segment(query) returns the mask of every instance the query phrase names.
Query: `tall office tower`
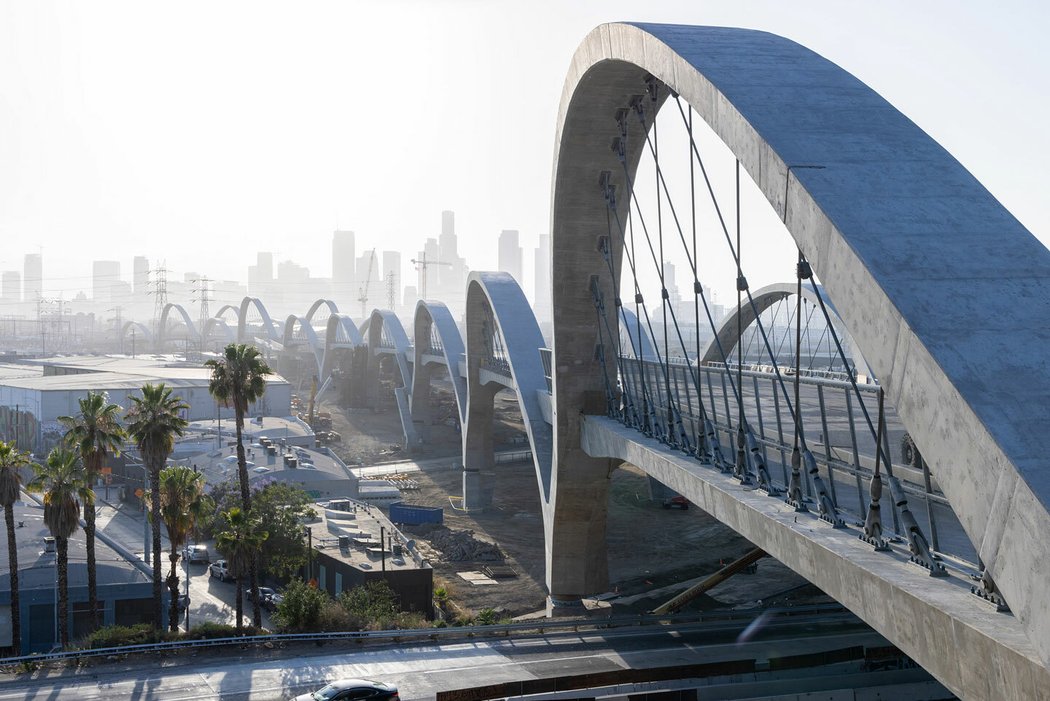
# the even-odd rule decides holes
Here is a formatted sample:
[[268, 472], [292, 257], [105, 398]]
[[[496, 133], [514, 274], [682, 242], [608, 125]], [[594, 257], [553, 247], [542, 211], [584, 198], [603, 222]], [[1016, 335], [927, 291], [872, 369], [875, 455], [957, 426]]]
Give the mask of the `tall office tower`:
[[523, 253], [519, 241], [519, 232], [515, 230], [503, 230], [499, 236], [498, 243], [498, 270], [511, 274], [520, 286], [524, 287], [523, 268]]
[[663, 269], [664, 287], [668, 290], [669, 305], [676, 310], [680, 306], [681, 298], [676, 281], [676, 269], [673, 263], [665, 261], [663, 265]]
[[42, 254], [26, 254], [24, 260], [23, 289], [23, 301], [33, 301], [43, 296], [42, 277]]
[[468, 270], [465, 259], [459, 256], [457, 236], [455, 232], [455, 217], [453, 211], [442, 211], [442, 230], [438, 242], [438, 255], [436, 259], [445, 264], [431, 267], [427, 284], [426, 295], [432, 299], [439, 299], [445, 302], [456, 316], [462, 312], [465, 306], [465, 289]]
[[248, 266], [248, 286], [250, 294], [257, 296], [265, 293], [267, 287], [273, 284], [274, 278], [273, 254], [268, 252], [257, 252], [257, 264]]
[[332, 252], [332, 282], [336, 284], [353, 282], [355, 278], [355, 263], [356, 259], [355, 242], [355, 235], [353, 231], [336, 230], [333, 235]]
[[383, 293], [382, 298], [383, 306], [393, 310], [397, 309], [401, 293], [400, 289], [402, 277], [401, 260], [401, 253], [397, 251], [382, 251], [382, 271]]
[[534, 287], [533, 306], [539, 322], [552, 321], [552, 297], [550, 234], [541, 234], [539, 238], [539, 243], [535, 251], [534, 268]]
[[21, 300], [21, 274], [16, 271], [6, 271], [2, 273], [2, 282], [0, 282], [0, 294], [5, 301], [13, 302], [17, 302]]
[[113, 302], [113, 290], [120, 278], [120, 265], [118, 261], [94, 261], [92, 269], [92, 297], [95, 302], [107, 304]]
[[149, 270], [150, 268], [148, 258], [144, 256], [135, 256], [133, 259], [133, 268], [132, 291], [135, 298], [141, 298], [148, 294], [149, 290]]

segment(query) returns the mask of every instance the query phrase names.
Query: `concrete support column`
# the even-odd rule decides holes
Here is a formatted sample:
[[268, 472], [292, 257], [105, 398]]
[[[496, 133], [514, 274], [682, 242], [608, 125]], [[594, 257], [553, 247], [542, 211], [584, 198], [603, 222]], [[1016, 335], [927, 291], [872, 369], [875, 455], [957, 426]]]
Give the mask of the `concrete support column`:
[[498, 385], [490, 384], [476, 387], [468, 399], [468, 417], [463, 436], [463, 457], [464, 461], [463, 488], [464, 507], [468, 509], [483, 509], [491, 504], [491, 489], [485, 490], [482, 486], [481, 472], [490, 473], [495, 467], [493, 430], [495, 394], [502, 388]]

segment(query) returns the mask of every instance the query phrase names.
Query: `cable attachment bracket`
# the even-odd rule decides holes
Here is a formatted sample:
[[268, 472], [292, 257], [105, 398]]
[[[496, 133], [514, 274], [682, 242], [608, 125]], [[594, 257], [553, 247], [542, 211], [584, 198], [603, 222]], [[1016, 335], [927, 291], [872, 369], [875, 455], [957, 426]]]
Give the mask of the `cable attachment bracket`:
[[870, 499], [864, 524], [860, 539], [874, 546], [874, 551], [889, 551], [889, 546], [883, 535], [880, 501], [883, 487], [881, 478], [877, 475], [873, 475], [869, 487], [869, 495]]
[[618, 161], [622, 164], [626, 164], [626, 139], [619, 137], [615, 137], [611, 144], [611, 150], [616, 154]]
[[763, 454], [753, 433], [749, 427], [746, 428], [746, 442], [751, 462], [758, 481], [758, 488], [770, 496], [778, 496], [782, 491], [773, 485]]
[[612, 182], [612, 176], [611, 171], [604, 170], [599, 173], [599, 185], [604, 199], [610, 209], [615, 209], [616, 205], [615, 185]]
[[797, 277], [802, 280], [807, 280], [811, 278], [813, 274], [812, 272], [812, 268], [809, 262], [805, 260], [800, 260], [796, 267]]
[[712, 465], [724, 470], [725, 463], [721, 448], [719, 439], [713, 423], [709, 418], [704, 418], [705, 446]]
[[658, 99], [659, 88], [661, 83], [656, 77], [650, 74], [646, 76], [645, 80], [647, 93], [649, 96], [651, 101], [656, 102]]
[[978, 583], [971, 587], [971, 593], [988, 602], [995, 606], [997, 612], [1006, 613], [1010, 612], [1010, 608], [986, 568], [978, 574], [971, 574], [971, 579]]
[[890, 476], [887, 480], [898, 511], [899, 519], [907, 537], [911, 554], [910, 561], [928, 570], [930, 575], [936, 577], [949, 576], [944, 566], [939, 562], [931, 550], [928, 543], [908, 505], [907, 497], [898, 479]]
[[736, 460], [733, 471], [734, 478], [738, 480], [742, 486], [749, 486], [754, 484], [749, 465], [747, 451], [747, 443], [745, 430], [743, 422], [739, 422], [737, 432], [737, 447]]
[[809, 449], [804, 448], [801, 455], [802, 461], [810, 480], [817, 498], [818, 514], [821, 519], [829, 523], [835, 528], [844, 528], [845, 524], [838, 515], [836, 507], [819, 473], [819, 469], [814, 456]]
[[745, 292], [749, 289], [748, 284], [746, 277], [741, 273], [737, 278], [736, 283], [736, 287], [737, 291], [741, 292]]
[[801, 453], [797, 445], [793, 450], [791, 456], [791, 473], [788, 484], [787, 495], [785, 499], [786, 503], [792, 506], [796, 512], [808, 512], [802, 491], [801, 462]]

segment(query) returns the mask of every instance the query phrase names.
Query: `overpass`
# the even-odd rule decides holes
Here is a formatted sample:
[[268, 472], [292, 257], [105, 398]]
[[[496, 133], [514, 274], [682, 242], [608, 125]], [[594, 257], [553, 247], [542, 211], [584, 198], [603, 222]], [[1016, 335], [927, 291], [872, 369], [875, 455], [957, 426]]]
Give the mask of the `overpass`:
[[[614, 23], [598, 28], [583, 41], [569, 69], [557, 126], [552, 213], [554, 336], [548, 351], [519, 288], [504, 274], [474, 273], [470, 279], [463, 336], [439, 302], [420, 302], [413, 320], [414, 344], [393, 314], [377, 310], [359, 327], [322, 300], [303, 316], [275, 323], [258, 299], [225, 309], [197, 335], [303, 349], [327, 378], [339, 349], [364, 349], [372, 372], [384, 355], [393, 358], [399, 378], [398, 404], [409, 444], [425, 435], [431, 375], [443, 367], [450, 379], [463, 429], [464, 489], [473, 490], [491, 466], [492, 397], [500, 388], [515, 391], [532, 449], [542, 507], [551, 612], [574, 611], [581, 597], [607, 589], [606, 527], [609, 475], [622, 461], [632, 463], [684, 495], [850, 608], [961, 697], [1035, 699], [1050, 687], [1049, 488], [1041, 436], [1048, 421], [1050, 387], [1043, 338], [1050, 327], [1050, 253], [949, 154], [875, 92], [831, 62], [784, 38], [751, 30]], [[750, 290], [741, 240], [741, 177], [751, 178], [795, 243], [790, 258], [796, 280], [775, 290]], [[703, 245], [727, 248], [739, 296], [729, 324], [717, 325], [704, 289], [706, 257], [698, 254], [697, 228]], [[803, 300], [819, 311], [843, 369], [834, 377], [804, 377], [800, 344]], [[684, 255], [693, 285], [687, 302], [698, 331], [691, 344], [665, 279], [665, 247]], [[780, 297], [796, 303], [794, 353], [777, 350], [763, 307]], [[736, 190], [720, 194], [701, 124], [710, 129], [731, 158]], [[890, 435], [906, 431], [923, 454], [908, 471], [893, 465]], [[670, 123], [675, 123], [688, 166], [687, 187], [667, 182], [687, 169], [668, 164]], [[767, 360], [749, 370], [741, 349], [748, 326]], [[645, 276], [659, 278], [660, 298], [646, 303]], [[701, 321], [711, 328], [711, 346], [699, 348]], [[327, 313], [324, 338], [312, 325]]]

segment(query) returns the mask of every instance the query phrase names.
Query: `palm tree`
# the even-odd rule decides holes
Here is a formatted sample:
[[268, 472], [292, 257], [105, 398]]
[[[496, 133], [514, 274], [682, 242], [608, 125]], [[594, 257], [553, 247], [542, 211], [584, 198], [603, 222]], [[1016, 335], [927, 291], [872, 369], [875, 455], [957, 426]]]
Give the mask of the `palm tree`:
[[27, 453], [18, 450], [14, 443], [0, 442], [0, 503], [3, 507], [8, 542], [11, 602], [12, 646], [15, 655], [21, 655], [20, 625], [20, 608], [17, 545], [14, 528], [14, 504], [19, 499], [22, 481], [21, 469], [32, 464]]
[[199, 519], [210, 507], [211, 500], [204, 493], [204, 475], [186, 466], [172, 466], [161, 471], [159, 481], [161, 496], [161, 517], [167, 529], [171, 551], [169, 556], [171, 567], [167, 579], [170, 597], [169, 612], [169, 629], [174, 632], [178, 630], [179, 616], [178, 598], [179, 594], [179, 579], [177, 573], [177, 567], [180, 551], [187, 542]]
[[[242, 509], [248, 511], [251, 507], [251, 501], [246, 458], [242, 437], [245, 416], [250, 405], [262, 397], [265, 392], [265, 377], [273, 373], [261, 356], [259, 350], [252, 345], [231, 343], [225, 347], [222, 359], [209, 360], [204, 364], [213, 371], [208, 388], [213, 397], [226, 406], [233, 406], [235, 415], [238, 472], [241, 495]], [[256, 627], [261, 627], [261, 610], [258, 593], [258, 563], [254, 560], [250, 565], [248, 572], [253, 604], [253, 622]]]
[[[118, 421], [122, 407], [109, 402], [106, 394], [89, 391], [87, 397], [79, 400], [80, 413], [75, 416], [60, 416], [57, 420], [68, 428], [63, 438], [68, 446], [79, 453], [90, 485], [95, 485], [101, 472], [102, 464], [108, 452], [118, 456], [126, 436]], [[99, 627], [95, 543], [95, 511], [85, 503], [83, 515], [87, 560], [88, 596], [94, 628]]]
[[225, 347], [223, 358], [208, 360], [205, 364], [212, 372], [208, 390], [217, 401], [228, 407], [232, 405], [234, 409], [237, 444], [238, 470], [243, 510], [250, 510], [250, 496], [246, 458], [242, 438], [244, 419], [249, 406], [265, 394], [265, 376], [273, 373], [262, 358], [258, 349], [251, 345], [231, 343]]
[[58, 621], [60, 643], [64, 647], [69, 644], [68, 614], [68, 541], [78, 528], [80, 512], [80, 502], [84, 503], [85, 508], [93, 508], [94, 494], [88, 483], [86, 473], [76, 453], [65, 448], [57, 447], [50, 452], [44, 465], [34, 465], [36, 476], [28, 486], [30, 490], [44, 492], [44, 522], [55, 540], [57, 551]]
[[150, 483], [154, 488], [150, 490], [151, 511], [150, 517], [154, 525], [152, 535], [153, 596], [154, 620], [158, 626], [162, 620], [161, 553], [161, 536], [159, 526], [161, 519], [161, 490], [154, 487], [160, 484], [160, 472], [174, 447], [176, 437], [182, 437], [188, 422], [178, 414], [190, 407], [180, 398], [172, 395], [172, 389], [163, 383], [155, 384], [146, 383], [141, 389], [142, 397], [131, 397], [133, 404], [125, 416], [128, 421], [127, 432], [138, 448], [150, 476]]
[[[269, 534], [262, 529], [260, 520], [249, 512], [235, 507], [223, 513], [227, 528], [218, 534], [216, 545], [218, 551], [225, 556], [229, 570], [236, 578], [236, 626], [238, 635], [242, 634], [243, 602], [243, 576], [254, 567], [257, 553]], [[257, 591], [253, 591], [253, 601], [257, 608], [259, 599]], [[260, 622], [255, 622], [256, 629], [260, 626]]]

